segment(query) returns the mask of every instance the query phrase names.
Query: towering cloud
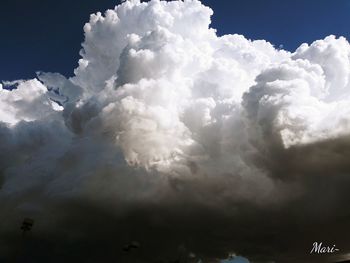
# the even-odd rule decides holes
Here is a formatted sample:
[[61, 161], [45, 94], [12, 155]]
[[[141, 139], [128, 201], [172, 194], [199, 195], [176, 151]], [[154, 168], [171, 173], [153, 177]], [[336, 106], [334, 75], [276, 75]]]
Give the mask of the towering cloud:
[[[84, 27], [85, 37], [78, 66], [73, 77], [67, 78], [57, 73], [38, 72], [37, 79], [4, 82], [0, 89], [0, 210], [3, 220], [0, 230], [0, 259], [7, 259], [18, 252], [18, 222], [28, 215], [36, 221], [27, 245], [21, 247], [20, 260], [35, 258], [44, 262], [74, 261], [88, 258], [93, 262], [116, 260], [123, 262], [154, 262], [186, 257], [194, 261], [215, 262], [233, 252], [246, 256], [254, 262], [328, 262], [350, 251], [347, 234], [350, 216], [347, 207], [349, 199], [350, 113], [350, 45], [345, 38], [332, 36], [301, 46], [293, 53], [277, 49], [265, 40], [251, 41], [240, 35], [218, 36], [210, 26], [212, 10], [196, 0], [142, 2], [133, 0], [124, 2], [112, 10], [91, 15], [90, 20]], [[330, 242], [340, 247], [341, 253], [319, 257], [308, 254], [314, 241]], [[140, 246], [126, 254], [121, 248], [135, 239]]]

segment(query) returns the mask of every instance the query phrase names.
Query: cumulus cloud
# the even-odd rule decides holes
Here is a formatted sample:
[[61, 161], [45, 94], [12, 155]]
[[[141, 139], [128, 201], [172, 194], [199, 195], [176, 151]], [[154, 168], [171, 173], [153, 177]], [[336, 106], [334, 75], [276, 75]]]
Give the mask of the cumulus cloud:
[[[350, 46], [346, 38], [330, 36], [309, 45], [304, 43], [293, 53], [275, 47], [265, 40], [249, 40], [238, 34], [219, 36], [210, 26], [212, 10], [196, 0], [142, 2], [134, 0], [124, 2], [113, 9], [91, 15], [90, 20], [84, 27], [85, 39], [74, 77], [67, 78], [58, 73], [39, 72], [36, 79], [5, 82], [0, 87], [0, 186], [0, 209], [5, 222], [0, 227], [0, 255], [6, 260], [18, 251], [18, 222], [24, 217], [33, 217], [36, 222], [31, 236], [19, 256], [22, 261], [32, 257], [42, 261], [81, 260], [88, 257], [93, 262], [104, 260], [121, 260], [125, 262], [160, 262], [176, 259], [209, 262], [216, 262], [232, 253], [239, 253], [256, 262], [330, 262], [332, 256], [314, 257], [307, 254], [314, 241], [335, 242], [344, 254], [350, 250], [344, 231], [349, 228], [348, 202], [350, 141], [349, 87], [350, 75]], [[131, 253], [124, 253], [121, 248], [135, 239], [141, 246]]]

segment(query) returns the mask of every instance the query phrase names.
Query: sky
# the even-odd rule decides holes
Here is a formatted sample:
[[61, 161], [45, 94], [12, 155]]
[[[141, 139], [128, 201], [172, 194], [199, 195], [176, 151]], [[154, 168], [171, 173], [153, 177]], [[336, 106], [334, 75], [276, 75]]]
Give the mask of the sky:
[[[28, 1], [22, 0], [3, 0], [0, 5], [0, 34], [2, 38], [0, 45], [0, 56], [2, 63], [0, 70], [0, 80], [13, 80], [21, 78], [33, 78], [36, 71], [60, 72], [66, 76], [73, 76], [73, 70], [76, 66], [83, 40], [82, 27], [88, 20], [90, 14], [102, 10], [114, 7], [119, 2], [115, 0], [82, 0], [72, 1], [64, 0], [60, 1], [50, 0], [43, 1], [37, 0]], [[206, 0], [202, 2], [216, 10], [213, 17], [212, 27], [217, 29], [219, 35], [231, 33], [239, 33], [250, 39], [265, 39], [277, 46], [281, 45], [289, 51], [293, 51], [303, 42], [310, 43], [316, 39], [320, 39], [330, 34], [341, 35], [350, 38], [350, 31], [349, 27], [350, 21], [350, 2], [346, 0], [312, 0], [308, 1], [300, 0], [291, 1], [279, 0], [267, 0], [263, 1], [253, 0]]]
[[[345, 36], [347, 6], [345, 1], [289, 1], [284, 3], [263, 1], [249, 2], [222, 1], [202, 2], [198, 0], [172, 1], [151, 1], [129, 0], [117, 5], [104, 1], [63, 2], [1, 1], [2, 58], [1, 79], [12, 80], [0, 82], [0, 262], [109, 262], [140, 263], [170, 262], [191, 263], [205, 262], [300, 263], [328, 263], [349, 259], [350, 245], [348, 233], [350, 228], [350, 44]], [[339, 249], [334, 253], [320, 254], [310, 251], [315, 242]], [[30, 231], [22, 233], [20, 227], [25, 217], [35, 223]], [[241, 255], [232, 259], [229, 255]]]

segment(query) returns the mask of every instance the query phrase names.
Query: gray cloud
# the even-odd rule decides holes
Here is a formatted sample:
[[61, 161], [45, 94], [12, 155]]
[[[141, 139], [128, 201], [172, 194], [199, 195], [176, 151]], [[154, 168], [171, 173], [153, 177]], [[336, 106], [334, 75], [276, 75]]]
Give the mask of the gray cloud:
[[[349, 227], [349, 157], [350, 153], [348, 99], [350, 46], [346, 39], [331, 36], [308, 45], [304, 44], [293, 53], [275, 48], [265, 40], [251, 41], [239, 35], [218, 36], [209, 26], [212, 10], [194, 1], [151, 1], [146, 3], [127, 1], [103, 14], [95, 13], [84, 27], [85, 39], [75, 76], [69, 79], [57, 73], [38, 73], [38, 79], [15, 81], [13, 91], [0, 86], [0, 187], [0, 207], [2, 221], [0, 227], [0, 260], [24, 262], [110, 262], [169, 262], [195, 255], [192, 261], [217, 262], [233, 253], [245, 256], [252, 262], [333, 262], [350, 252], [347, 234]], [[309, 255], [314, 241], [339, 246], [340, 252], [335, 255]], [[21, 236], [20, 225], [26, 216], [35, 220], [33, 230]], [[135, 240], [141, 247], [126, 252], [122, 248]]]

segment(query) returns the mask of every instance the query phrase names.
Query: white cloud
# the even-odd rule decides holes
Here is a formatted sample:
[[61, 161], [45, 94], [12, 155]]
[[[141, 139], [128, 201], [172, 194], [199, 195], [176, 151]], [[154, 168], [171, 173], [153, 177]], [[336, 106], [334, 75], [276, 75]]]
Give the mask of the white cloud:
[[[57, 73], [38, 73], [38, 79], [16, 82], [17, 88], [12, 91], [1, 89], [1, 121], [12, 125], [9, 132], [20, 122], [62, 123], [68, 137], [73, 133], [78, 144], [85, 144], [85, 140], [98, 144], [97, 138], [109, 141], [117, 149], [122, 151], [122, 156], [131, 172], [137, 166], [174, 176], [191, 176], [192, 172], [188, 164], [193, 162], [204, 175], [227, 174], [242, 177], [240, 194], [245, 196], [266, 195], [273, 187], [273, 182], [267, 177], [269, 173], [249, 161], [252, 156], [261, 154], [280, 138], [282, 147], [289, 147], [337, 137], [349, 133], [349, 57], [350, 47], [346, 39], [331, 36], [308, 45], [304, 44], [293, 53], [274, 48], [271, 44], [263, 40], [251, 41], [240, 35], [227, 35], [220, 37], [209, 27], [212, 10], [197, 1], [174, 1], [168, 2], [155, 0], [150, 2], [127, 1], [104, 14], [99, 13], [91, 15], [89, 23], [84, 26], [85, 38], [78, 67], [75, 71], [75, 76], [69, 79]], [[76, 146], [70, 145], [65, 151]]]
[[62, 109], [58, 104], [51, 100], [47, 93], [47, 88], [40, 82], [36, 79], [25, 81], [19, 81], [16, 88], [12, 90], [8, 90], [1, 87], [0, 90], [0, 113], [1, 121], [10, 124], [15, 124], [20, 121], [24, 121], [45, 120], [49, 115], [53, 115], [57, 111], [61, 111]]
[[[288, 202], [302, 195], [304, 181], [288, 183], [294, 174], [279, 175], [287, 180], [276, 180], [276, 171], [284, 171], [279, 157], [291, 154], [287, 149], [338, 138], [350, 132], [349, 102], [350, 46], [346, 39], [331, 36], [308, 45], [304, 44], [293, 53], [276, 48], [265, 40], [251, 41], [240, 35], [226, 35], [219, 38], [210, 26], [212, 10], [196, 0], [140, 2], [136, 0], [125, 2], [104, 14], [99, 13], [91, 15], [90, 20], [84, 27], [85, 39], [75, 76], [69, 79], [57, 73], [38, 73], [38, 79], [19, 81], [16, 88], [10, 91], [0, 86], [0, 133], [1, 143], [0, 170], [3, 181], [1, 198], [19, 196], [18, 207], [24, 207], [26, 202], [40, 204], [44, 201], [36, 196], [22, 200], [21, 196], [29, 190], [40, 188], [43, 194], [57, 201], [74, 196], [89, 200], [103, 200], [114, 207], [114, 202], [163, 202], [172, 207], [182, 203], [184, 198], [190, 202], [216, 208], [242, 200], [257, 204]], [[341, 160], [328, 148], [328, 159], [336, 174]], [[313, 168], [303, 171], [306, 179], [313, 171], [315, 162], [311, 157], [303, 162]], [[301, 161], [293, 155], [291, 173], [298, 169], [293, 160]], [[276, 157], [276, 148], [283, 153]]]

